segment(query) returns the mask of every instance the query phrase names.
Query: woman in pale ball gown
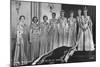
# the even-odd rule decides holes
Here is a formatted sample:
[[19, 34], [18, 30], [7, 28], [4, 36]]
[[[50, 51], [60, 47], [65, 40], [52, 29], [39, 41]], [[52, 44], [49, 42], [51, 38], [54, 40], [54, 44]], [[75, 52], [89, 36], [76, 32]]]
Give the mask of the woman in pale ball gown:
[[[21, 15], [19, 19], [20, 21], [17, 25], [17, 33], [16, 31], [17, 35], [16, 47], [15, 51], [14, 62], [16, 64], [21, 65], [25, 64], [26, 60], [26, 58], [24, 50], [24, 41], [23, 36], [25, 29], [24, 31], [25, 27], [25, 16], [23, 15]], [[20, 60], [19, 61], [19, 59], [20, 59]]]
[[74, 45], [76, 41], [76, 19], [72, 16], [74, 16], [74, 12], [72, 11], [71, 10], [70, 17], [68, 19], [69, 27], [69, 31], [68, 44], [69, 47], [75, 46]]
[[[48, 21], [47, 23], [48, 17], [46, 16], [47, 15], [43, 16], [43, 22], [40, 23], [41, 33], [41, 35], [40, 40], [41, 38], [40, 42], [41, 46], [40, 44], [40, 55], [43, 55], [44, 54], [49, 50], [48, 45]], [[47, 49], [48, 49], [48, 50], [47, 51]]]
[[34, 60], [38, 58], [39, 56], [39, 51], [40, 39], [40, 35], [41, 31], [40, 30], [40, 26], [38, 20], [39, 19], [35, 16], [34, 16], [31, 23], [30, 28], [30, 36], [31, 50], [31, 59]]
[[50, 33], [51, 32], [52, 32], [51, 35], [51, 43], [50, 46], [51, 44], [50, 48], [52, 48], [50, 50], [54, 49], [58, 47], [58, 25], [56, 17], [56, 13], [52, 13], [52, 20], [51, 18], [49, 22], [51, 27]]
[[[93, 51], [95, 49], [94, 46], [93, 38], [92, 33], [92, 21], [90, 17], [90, 16], [87, 15], [87, 9], [85, 7], [84, 12], [84, 14], [82, 18], [82, 25], [83, 35], [80, 36], [83, 36], [83, 46], [85, 47], [83, 47], [85, 51]], [[81, 39], [81, 38], [80, 37], [80, 39]]]
[[60, 17], [59, 17], [57, 22], [58, 22], [59, 25], [58, 26], [59, 38], [59, 47], [64, 46], [64, 31], [65, 23], [67, 23], [67, 18], [64, 17], [65, 12], [62, 10], [60, 13]]

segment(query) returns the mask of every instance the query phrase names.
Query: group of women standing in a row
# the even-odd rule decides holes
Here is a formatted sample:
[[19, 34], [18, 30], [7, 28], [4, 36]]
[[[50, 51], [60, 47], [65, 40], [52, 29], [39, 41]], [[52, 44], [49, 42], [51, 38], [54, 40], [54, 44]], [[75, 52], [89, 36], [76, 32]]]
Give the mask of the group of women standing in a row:
[[[78, 49], [80, 51], [84, 50], [89, 51], [94, 50], [94, 45], [92, 35], [92, 22], [90, 18], [91, 17], [87, 15], [87, 9], [84, 9], [84, 15], [81, 15], [81, 11], [82, 12], [79, 8], [78, 13], [78, 15], [75, 19], [74, 16], [74, 12], [72, 12], [70, 13], [70, 17], [68, 19], [64, 16], [65, 12], [63, 10], [60, 12], [60, 16], [57, 20], [56, 17], [56, 13], [52, 13], [52, 19], [49, 19], [49, 22], [46, 21], [48, 21], [48, 17], [46, 16], [47, 15], [43, 16], [43, 22], [38, 22], [38, 18], [36, 16], [32, 18], [32, 21], [30, 25], [30, 39], [29, 41], [31, 45], [31, 59], [34, 60], [38, 58], [40, 56], [50, 51], [52, 51], [52, 50], [62, 46], [73, 47], [77, 41], [78, 47], [77, 51]], [[20, 16], [20, 20], [21, 20], [18, 26], [17, 26], [18, 28], [17, 33], [18, 31], [17, 36], [17, 44], [24, 45], [23, 37], [22, 37], [24, 25], [23, 20], [25, 20], [25, 16]], [[24, 50], [20, 51], [23, 53], [24, 56]], [[77, 31], [77, 27], [78, 25], [78, 29]], [[77, 32], [78, 30], [78, 34]]]
[[[33, 17], [33, 20], [31, 24], [31, 29], [29, 29], [34, 31], [32, 32], [30, 32], [32, 36], [30, 37], [33, 38], [29, 40], [31, 40], [31, 44], [33, 45], [32, 51], [33, 55], [33, 59], [34, 58], [40, 57], [39, 56], [44, 54], [48, 52], [48, 51], [52, 51], [52, 50], [62, 46], [73, 47], [76, 43], [77, 41], [78, 46], [78, 50], [81, 51], [86, 50], [84, 51], [89, 51], [94, 50], [94, 45], [92, 35], [92, 22], [90, 18], [91, 17], [87, 15], [87, 9], [84, 9], [84, 15], [81, 15], [81, 11], [82, 12], [79, 8], [78, 12], [78, 16], [75, 18], [74, 19], [74, 14], [73, 10], [71, 13], [70, 11], [70, 17], [68, 19], [64, 16], [65, 12], [63, 10], [60, 12], [60, 16], [57, 20], [56, 17], [56, 13], [52, 13], [52, 17], [53, 18], [49, 19], [49, 23], [48, 21], [48, 17], [46, 16], [47, 15], [43, 16], [43, 22], [40, 22], [39, 24], [38, 19], [37, 17]], [[77, 31], [77, 25], [78, 27], [79, 25], [78, 29], [79, 28]], [[77, 32], [78, 30], [78, 34]]]

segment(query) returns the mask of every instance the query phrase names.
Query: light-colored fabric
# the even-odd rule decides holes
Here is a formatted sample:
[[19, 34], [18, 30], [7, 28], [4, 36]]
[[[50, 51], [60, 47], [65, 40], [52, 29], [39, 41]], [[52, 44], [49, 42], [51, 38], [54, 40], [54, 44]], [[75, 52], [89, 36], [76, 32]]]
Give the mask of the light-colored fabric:
[[[89, 28], [89, 24], [93, 23], [89, 21], [91, 21], [90, 16], [84, 17], [83, 15], [82, 17], [81, 28], [79, 30], [79, 39], [78, 43], [79, 41], [78, 45], [79, 43], [78, 50], [82, 50], [85, 49], [85, 51], [91, 51], [95, 49], [94, 46], [92, 35], [92, 32], [90, 26]], [[84, 47], [83, 48], [83, 46], [84, 46]]]
[[51, 47], [50, 45], [51, 49], [49, 50], [56, 49], [58, 46], [58, 28], [57, 19], [50, 19], [50, 24], [51, 28], [50, 33], [51, 31], [51, 35], [48, 36], [51, 36], [51, 45], [50, 43]]
[[77, 16], [77, 22], [79, 27], [78, 31], [78, 35], [77, 39], [78, 43], [78, 49], [79, 51], [83, 51], [83, 36], [82, 23], [82, 15], [81, 17]]
[[64, 28], [64, 46], [67, 46], [68, 48], [68, 42], [69, 30], [69, 26], [68, 22], [66, 22]]
[[[24, 41], [23, 37], [24, 31], [24, 24], [25, 23], [21, 22], [17, 25], [17, 37], [16, 41], [17, 39], [16, 44], [15, 53], [14, 60], [15, 64], [17, 62], [19, 62], [19, 57], [22, 65], [25, 63], [23, 62], [27, 60], [27, 59], [25, 55], [24, 48]], [[21, 55], [20, 56], [20, 54], [21, 54]]]
[[65, 25], [67, 22], [67, 20], [64, 16], [63, 18], [59, 17], [57, 23], [58, 21], [59, 26], [58, 24], [58, 28], [59, 40], [59, 47], [64, 46], [64, 31]]
[[68, 18], [69, 28], [69, 33], [68, 42], [68, 46], [71, 47], [75, 45], [76, 37], [76, 19], [74, 18]]
[[85, 50], [88, 51], [94, 50], [94, 45], [93, 41], [92, 32], [89, 26], [89, 24], [91, 24], [92, 23], [90, 17], [91, 16], [84, 17], [83, 15], [83, 28], [86, 28], [85, 32], [84, 30], [85, 42], [84, 40], [85, 44], [84, 42], [85, 46]]
[[47, 52], [48, 42], [48, 23], [46, 22], [41, 22], [40, 27], [41, 27], [41, 31], [40, 42], [40, 55], [42, 55]]
[[40, 43], [39, 45], [40, 39], [40, 29], [39, 24], [37, 24], [33, 23], [32, 25], [31, 23], [30, 36], [31, 48], [31, 59], [33, 60], [39, 57], [39, 49]]

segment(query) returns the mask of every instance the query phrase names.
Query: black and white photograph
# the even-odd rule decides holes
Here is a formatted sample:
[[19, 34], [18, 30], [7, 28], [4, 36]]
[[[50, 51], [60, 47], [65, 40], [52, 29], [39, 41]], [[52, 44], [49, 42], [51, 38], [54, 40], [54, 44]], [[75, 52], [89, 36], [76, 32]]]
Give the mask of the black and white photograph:
[[75, 4], [63, 3], [44, 2], [34, 1], [13, 0], [12, 0], [10, 0], [10, 66], [12, 67], [27, 66], [42, 65], [61, 64], [86, 62], [95, 62], [96, 60], [96, 5]]

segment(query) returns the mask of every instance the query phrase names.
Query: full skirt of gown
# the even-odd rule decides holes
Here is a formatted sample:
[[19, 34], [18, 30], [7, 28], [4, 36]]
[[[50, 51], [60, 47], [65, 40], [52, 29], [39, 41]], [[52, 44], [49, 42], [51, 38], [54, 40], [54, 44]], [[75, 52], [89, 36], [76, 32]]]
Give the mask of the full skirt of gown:
[[92, 35], [92, 33], [89, 28], [85, 31], [83, 33], [83, 31], [80, 27], [78, 37], [79, 38], [78, 41], [78, 50], [83, 51], [83, 50], [87, 51], [91, 51], [94, 50], [94, 45]]

